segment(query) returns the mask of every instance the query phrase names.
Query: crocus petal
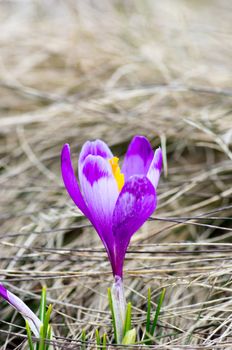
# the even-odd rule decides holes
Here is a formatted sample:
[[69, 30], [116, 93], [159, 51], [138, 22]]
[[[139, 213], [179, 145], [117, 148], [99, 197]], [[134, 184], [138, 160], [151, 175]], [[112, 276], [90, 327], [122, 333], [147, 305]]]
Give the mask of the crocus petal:
[[22, 300], [15, 295], [9, 291], [1, 284], [0, 285], [0, 295], [10, 304], [27, 320], [32, 331], [36, 337], [39, 337], [40, 331], [41, 325], [42, 327], [42, 323], [39, 319], [30, 309]]
[[153, 212], [155, 210], [157, 201], [155, 189], [149, 179], [144, 176], [135, 176], [137, 175], [131, 177], [125, 184], [117, 200], [113, 215], [112, 230], [115, 242], [114, 251], [114, 255], [115, 259], [114, 264], [115, 268], [114, 275], [122, 276], [123, 263], [126, 251], [132, 235], [138, 230]]
[[106, 159], [110, 159], [114, 156], [113, 155], [106, 143], [101, 140], [98, 139], [94, 141], [87, 141], [83, 146], [80, 153], [78, 167], [79, 171], [81, 170], [81, 166], [82, 167], [87, 156], [90, 155], [100, 156]]
[[122, 173], [123, 173], [125, 177], [125, 181], [127, 181], [131, 175], [146, 175], [152, 161], [154, 153], [148, 140], [143, 136], [135, 136], [132, 140], [128, 148], [124, 161], [122, 168]]
[[148, 171], [148, 172], [147, 176], [152, 183], [155, 188], [157, 188], [162, 168], [162, 151], [160, 147], [155, 151], [155, 153], [152, 162]]
[[5, 287], [1, 284], [0, 285], [0, 296], [3, 297], [7, 302], [8, 300], [7, 291]]
[[84, 214], [86, 216], [89, 218], [91, 217], [90, 213], [87, 207], [80, 190], [74, 171], [72, 164], [71, 157], [70, 148], [68, 144], [64, 144], [61, 155], [61, 171], [64, 183], [67, 191], [74, 202], [77, 206]]
[[88, 155], [86, 158], [79, 176], [82, 192], [89, 210], [91, 213], [92, 220], [91, 221], [96, 229], [106, 248], [110, 258], [113, 244], [112, 239], [112, 216], [116, 201], [119, 193], [116, 181], [112, 173], [112, 169], [108, 160], [105, 159], [100, 156]]

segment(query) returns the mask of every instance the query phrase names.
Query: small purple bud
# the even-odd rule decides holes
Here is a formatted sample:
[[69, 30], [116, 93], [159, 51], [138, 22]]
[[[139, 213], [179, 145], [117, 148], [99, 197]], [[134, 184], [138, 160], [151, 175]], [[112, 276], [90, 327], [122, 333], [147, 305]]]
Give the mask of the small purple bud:
[[27, 320], [32, 331], [36, 337], [39, 337], [40, 331], [41, 325], [42, 327], [42, 323], [39, 319], [23, 301], [15, 295], [7, 290], [1, 283], [0, 286], [0, 296], [1, 296], [12, 306]]

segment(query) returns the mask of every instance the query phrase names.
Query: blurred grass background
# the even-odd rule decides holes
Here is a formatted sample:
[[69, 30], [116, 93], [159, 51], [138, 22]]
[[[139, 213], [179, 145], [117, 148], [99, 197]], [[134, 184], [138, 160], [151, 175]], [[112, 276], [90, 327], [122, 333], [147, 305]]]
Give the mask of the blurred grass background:
[[[164, 169], [159, 189], [159, 206], [153, 217], [133, 238], [125, 263], [125, 281], [127, 298], [132, 300], [134, 307], [134, 322], [141, 334], [145, 318], [145, 300], [148, 286], [152, 287], [154, 304], [163, 287], [168, 290], [160, 318], [155, 349], [232, 349], [232, 292], [231, 279], [232, 227], [231, 223], [232, 201], [232, 75], [232, 3], [228, 0], [166, 0], [162, 1], [148, 0], [85, 0], [30, 0], [0, 1], [0, 224], [0, 281], [37, 311], [42, 284], [48, 286], [48, 301], [54, 305], [52, 320], [60, 349], [78, 349], [80, 335], [83, 328], [87, 331], [90, 349], [94, 349], [94, 331], [96, 327], [111, 334], [110, 318], [106, 295], [112, 280], [110, 266], [98, 236], [67, 195], [60, 177], [60, 151], [63, 143], [70, 142], [75, 165], [81, 145], [87, 140], [100, 138], [107, 142], [118, 156], [122, 157], [131, 138], [136, 134], [146, 135], [154, 147], [161, 144], [164, 156]], [[22, 319], [5, 304], [1, 302], [0, 337], [1, 349], [26, 349]]]

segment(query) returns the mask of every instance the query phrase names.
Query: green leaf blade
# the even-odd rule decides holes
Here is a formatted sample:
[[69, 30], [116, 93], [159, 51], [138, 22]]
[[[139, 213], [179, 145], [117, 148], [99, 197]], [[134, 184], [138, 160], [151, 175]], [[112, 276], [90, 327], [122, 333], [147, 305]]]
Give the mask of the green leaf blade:
[[147, 310], [146, 325], [146, 333], [150, 333], [150, 326], [151, 310], [151, 288], [148, 288], [147, 304]]
[[162, 291], [160, 296], [159, 299], [157, 306], [155, 315], [152, 326], [151, 330], [150, 335], [153, 337], [157, 324], [158, 319], [160, 312], [163, 301], [165, 296], [166, 291], [165, 287]]
[[122, 345], [130, 345], [135, 344], [136, 340], [136, 329], [134, 328], [130, 330], [125, 334], [125, 335], [122, 341]]
[[101, 341], [98, 329], [96, 329], [95, 333], [96, 339], [96, 343], [98, 348], [100, 348], [101, 344]]
[[128, 331], [131, 330], [131, 302], [130, 302], [127, 304], [126, 315], [124, 328], [124, 332], [123, 335], [125, 336]]
[[81, 341], [82, 343], [81, 350], [85, 350], [86, 348], [86, 343], [85, 345], [86, 341], [86, 333], [85, 329], [83, 329], [81, 335]]
[[42, 323], [44, 323], [45, 316], [46, 312], [46, 289], [45, 285], [42, 289], [41, 297], [40, 306], [39, 317]]
[[116, 344], [118, 343], [117, 334], [116, 324], [114, 311], [113, 307], [113, 303], [112, 298], [111, 290], [112, 289], [108, 288], [108, 298], [110, 310], [112, 319], [112, 323], [114, 332], [114, 337]]
[[34, 346], [33, 345], [31, 331], [27, 320], [26, 322], [26, 328], [28, 340], [29, 350], [34, 350]]

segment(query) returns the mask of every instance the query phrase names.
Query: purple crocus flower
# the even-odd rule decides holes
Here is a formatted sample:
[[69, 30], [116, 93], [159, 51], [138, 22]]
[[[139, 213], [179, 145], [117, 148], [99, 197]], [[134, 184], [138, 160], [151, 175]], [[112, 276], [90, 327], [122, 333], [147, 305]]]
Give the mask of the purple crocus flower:
[[61, 157], [61, 168], [63, 180], [66, 188], [70, 196], [78, 207], [91, 222], [99, 235], [106, 249], [112, 267], [113, 275], [122, 278], [123, 272], [123, 265], [126, 251], [132, 236], [143, 224], [154, 211], [156, 207], [157, 201], [156, 189], [158, 184], [162, 166], [162, 153], [160, 148], [156, 149], [155, 154], [148, 140], [142, 136], [135, 136], [129, 146], [122, 167], [122, 173], [118, 165], [118, 158], [114, 157], [107, 145], [102, 140], [88, 141], [83, 145], [79, 158], [78, 168], [79, 184], [76, 178], [72, 164], [69, 144], [63, 146]]
[[2, 297], [11, 305], [27, 320], [30, 327], [32, 331], [36, 337], [39, 337], [40, 331], [40, 329], [42, 325], [42, 323], [39, 319], [23, 301], [15, 295], [9, 291], [1, 284], [0, 285], [0, 296]]
[[66, 188], [70, 196], [78, 207], [91, 222], [99, 235], [106, 249], [112, 268], [115, 281], [111, 289], [112, 298], [117, 337], [117, 342], [121, 344], [123, 337], [123, 329], [125, 320], [126, 306], [122, 279], [123, 275], [123, 264], [128, 245], [132, 236], [143, 224], [154, 211], [156, 207], [157, 203], [156, 189], [158, 184], [162, 166], [162, 153], [160, 147], [154, 152], [148, 140], [142, 136], [135, 136], [129, 146], [122, 167], [122, 173], [118, 164], [118, 158], [114, 156], [106, 144], [100, 140], [86, 142], [83, 146], [79, 158], [78, 168], [79, 184], [76, 178], [72, 164], [69, 144], [63, 146], [61, 157], [61, 168], [63, 180]]

